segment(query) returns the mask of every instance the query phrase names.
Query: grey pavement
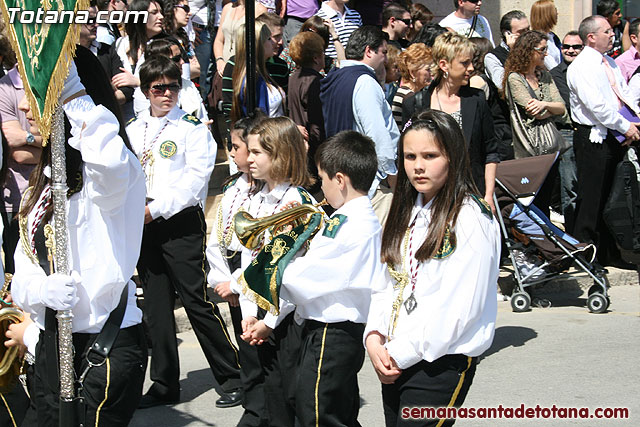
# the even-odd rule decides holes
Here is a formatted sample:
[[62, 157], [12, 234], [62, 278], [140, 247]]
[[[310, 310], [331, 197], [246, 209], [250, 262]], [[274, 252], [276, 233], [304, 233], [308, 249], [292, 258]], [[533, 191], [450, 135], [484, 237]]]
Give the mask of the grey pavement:
[[[466, 408], [526, 406], [587, 407], [593, 410], [599, 407], [627, 407], [631, 418], [623, 420], [500, 419], [485, 420], [459, 419], [456, 426], [530, 426], [537, 425], [560, 426], [570, 425], [593, 426], [603, 425], [640, 426], [640, 376], [637, 365], [640, 346], [640, 287], [634, 275], [612, 275], [611, 306], [606, 314], [590, 314], [586, 308], [585, 288], [576, 283], [555, 288], [551, 286], [537, 291], [535, 295], [552, 301], [551, 308], [535, 308], [525, 313], [513, 313], [509, 302], [499, 302], [496, 335], [493, 345], [482, 358], [465, 404]], [[242, 408], [218, 409], [213, 405], [218, 396], [213, 387], [213, 377], [192, 331], [186, 330], [178, 335], [180, 342], [182, 400], [180, 404], [137, 411], [131, 424], [135, 427], [152, 426], [235, 426], [242, 412]], [[383, 426], [380, 384], [367, 358], [359, 376], [362, 404], [359, 420], [362, 426]], [[151, 385], [147, 378], [145, 390]]]

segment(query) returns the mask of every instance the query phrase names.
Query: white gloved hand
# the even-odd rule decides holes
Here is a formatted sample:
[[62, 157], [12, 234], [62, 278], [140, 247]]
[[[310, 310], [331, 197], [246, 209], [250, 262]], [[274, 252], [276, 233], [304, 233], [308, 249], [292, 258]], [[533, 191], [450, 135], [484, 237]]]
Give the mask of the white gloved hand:
[[61, 105], [66, 100], [77, 93], [81, 91], [85, 90], [85, 88], [81, 82], [77, 72], [76, 64], [72, 61], [69, 69], [69, 73], [64, 83], [64, 86], [59, 98]]
[[44, 305], [55, 310], [72, 310], [77, 303], [79, 299], [76, 295], [76, 289], [80, 282], [80, 275], [75, 271], [68, 275], [56, 273], [47, 277], [42, 285], [40, 289], [40, 299]]

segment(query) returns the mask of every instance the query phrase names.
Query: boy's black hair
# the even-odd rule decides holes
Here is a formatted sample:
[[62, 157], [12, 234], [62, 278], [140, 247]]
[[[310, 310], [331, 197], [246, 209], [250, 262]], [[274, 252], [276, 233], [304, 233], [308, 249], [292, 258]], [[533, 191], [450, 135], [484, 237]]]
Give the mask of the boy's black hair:
[[156, 55], [146, 60], [140, 68], [140, 88], [143, 93], [145, 93], [149, 90], [151, 83], [165, 77], [170, 79], [177, 80], [179, 85], [181, 85], [181, 69], [177, 64], [167, 57], [159, 55]]
[[331, 179], [339, 172], [349, 177], [352, 186], [355, 190], [368, 193], [377, 171], [378, 165], [374, 142], [370, 138], [355, 131], [349, 130], [340, 132], [328, 139], [320, 145], [315, 155], [315, 161], [318, 167]]

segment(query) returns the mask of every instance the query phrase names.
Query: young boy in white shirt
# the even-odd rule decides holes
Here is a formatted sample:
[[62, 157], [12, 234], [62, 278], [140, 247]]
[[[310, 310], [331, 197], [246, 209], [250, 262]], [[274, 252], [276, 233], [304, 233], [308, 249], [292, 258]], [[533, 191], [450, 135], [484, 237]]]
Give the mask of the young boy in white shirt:
[[323, 230], [314, 237], [305, 256], [297, 258], [288, 265], [282, 280], [281, 297], [296, 305], [296, 316], [306, 320], [305, 336], [300, 357], [296, 393], [296, 415], [302, 426], [331, 425], [356, 425], [360, 402], [357, 375], [363, 364], [364, 356], [362, 337], [369, 308], [372, 282], [384, 276], [384, 268], [380, 261], [381, 227], [367, 195], [377, 170], [377, 158], [374, 144], [371, 139], [355, 131], [343, 131], [329, 139], [319, 147], [315, 157], [324, 194], [328, 202], [336, 211], [326, 223]]

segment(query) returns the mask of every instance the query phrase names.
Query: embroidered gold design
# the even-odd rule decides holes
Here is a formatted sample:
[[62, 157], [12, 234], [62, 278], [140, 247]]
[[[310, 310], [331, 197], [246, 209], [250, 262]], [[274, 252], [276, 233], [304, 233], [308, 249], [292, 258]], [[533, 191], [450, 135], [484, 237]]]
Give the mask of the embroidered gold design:
[[[267, 245], [267, 251], [271, 251], [272, 259], [270, 263], [272, 265], [276, 264], [279, 259], [285, 254], [288, 248], [285, 241], [280, 239], [276, 239], [272, 245]], [[270, 250], [269, 249], [270, 246]]]
[[[34, 265], [38, 265], [39, 263], [37, 258], [34, 254], [31, 245], [28, 233], [28, 215], [18, 214], [18, 220], [20, 241], [24, 252]], [[21, 213], [24, 202], [28, 197], [33, 190], [32, 186], [26, 189], [22, 196], [20, 204], [20, 211]]]
[[441, 246], [434, 256], [434, 259], [443, 259], [451, 255], [455, 250], [455, 246], [452, 242], [451, 236], [451, 232], [449, 226], [447, 226]]
[[327, 230], [330, 232], [333, 231], [334, 227], [335, 227], [341, 224], [341, 222], [340, 218], [336, 217], [335, 217], [327, 221], [326, 222], [327, 226]]
[[175, 142], [168, 140], [162, 143], [159, 148], [159, 152], [161, 157], [165, 159], [167, 159], [173, 156], [177, 151], [177, 146]]
[[55, 233], [53, 227], [49, 224], [44, 225], [45, 246], [47, 249], [47, 259], [49, 262], [49, 268], [50, 274], [54, 274], [54, 267], [53, 262], [55, 255], [56, 250]]

